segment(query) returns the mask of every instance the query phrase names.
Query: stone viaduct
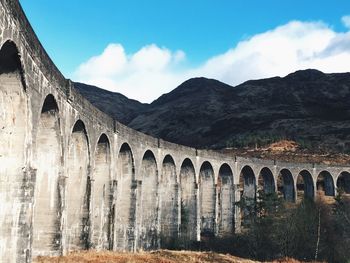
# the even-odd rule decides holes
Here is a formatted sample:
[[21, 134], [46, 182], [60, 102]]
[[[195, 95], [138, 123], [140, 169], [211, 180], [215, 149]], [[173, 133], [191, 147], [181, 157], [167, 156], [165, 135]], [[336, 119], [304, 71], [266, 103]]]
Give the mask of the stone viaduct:
[[242, 195], [254, 197], [258, 188], [267, 192], [277, 191], [288, 201], [295, 201], [303, 195], [313, 198], [321, 188], [326, 195], [334, 196], [338, 186], [350, 193], [350, 167], [334, 167], [309, 164], [287, 163], [270, 160], [249, 159], [181, 146], [151, 137], [126, 127], [95, 108], [75, 90], [72, 82], [64, 78], [49, 57], [37, 38], [17, 0], [0, 0], [0, 254], [1, 262], [31, 262], [32, 258], [39, 255], [57, 255], [80, 249], [147, 250], [165, 247], [180, 236], [189, 240], [199, 240], [205, 235], [227, 235], [240, 228], [240, 211], [235, 205]]

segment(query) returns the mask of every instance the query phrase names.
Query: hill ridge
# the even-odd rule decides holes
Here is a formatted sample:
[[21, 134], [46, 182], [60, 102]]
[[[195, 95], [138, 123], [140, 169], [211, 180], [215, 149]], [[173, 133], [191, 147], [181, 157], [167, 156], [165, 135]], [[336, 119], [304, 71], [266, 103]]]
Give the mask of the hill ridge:
[[176, 143], [199, 148], [210, 148], [241, 147], [257, 145], [265, 145], [280, 139], [291, 139], [302, 145], [316, 150], [327, 149], [327, 151], [346, 152], [350, 151], [350, 95], [350, 73], [324, 73], [318, 70], [309, 69], [293, 72], [284, 77], [276, 77], [247, 81], [234, 87], [214, 79], [210, 79], [202, 77], [189, 79], [170, 92], [161, 96], [150, 104], [144, 104], [115, 95], [118, 100], [113, 101], [111, 95], [110, 104], [110, 110], [105, 102], [103, 93], [96, 92], [91, 95], [80, 87], [79, 89], [92, 103], [118, 120], [136, 130]]

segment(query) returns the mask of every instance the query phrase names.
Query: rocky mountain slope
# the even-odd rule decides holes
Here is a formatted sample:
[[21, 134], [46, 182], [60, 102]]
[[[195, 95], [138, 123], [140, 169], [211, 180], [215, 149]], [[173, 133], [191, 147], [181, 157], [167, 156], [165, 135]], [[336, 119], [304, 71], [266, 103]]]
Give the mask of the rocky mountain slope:
[[82, 86], [78, 89], [98, 107], [131, 127], [148, 134], [174, 142], [199, 148], [252, 147], [265, 145], [283, 139], [295, 140], [301, 147], [331, 151], [350, 152], [350, 73], [343, 73], [325, 74], [316, 70], [303, 70], [290, 74], [283, 78], [277, 77], [266, 79], [248, 81], [240, 85], [233, 87], [215, 80], [203, 78], [196, 78], [188, 80], [169, 93], [162, 96], [150, 104], [143, 104], [128, 99], [120, 94], [112, 93], [94, 88], [93, 92], [87, 92]]
[[94, 86], [76, 82], [75, 81], [74, 85], [77, 90], [84, 96], [94, 105], [101, 110], [118, 120], [124, 124], [127, 124], [148, 106], [139, 102], [135, 100], [130, 99], [123, 95], [119, 93], [111, 92]]

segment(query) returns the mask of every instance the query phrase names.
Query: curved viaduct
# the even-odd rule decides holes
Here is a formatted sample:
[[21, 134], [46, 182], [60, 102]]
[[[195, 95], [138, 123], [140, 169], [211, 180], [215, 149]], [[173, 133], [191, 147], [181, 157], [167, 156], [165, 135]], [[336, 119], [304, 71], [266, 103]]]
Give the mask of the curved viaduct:
[[200, 240], [203, 235], [227, 235], [240, 228], [239, 210], [234, 204], [242, 196], [255, 197], [258, 188], [267, 192], [278, 191], [286, 200], [295, 202], [302, 194], [313, 199], [321, 188], [326, 195], [335, 196], [337, 186], [350, 193], [350, 167], [335, 167], [241, 158], [210, 151], [198, 150], [157, 139], [128, 128], [95, 108], [75, 90], [71, 82], [65, 79], [50, 59], [34, 33], [18, 2], [13, 0], [0, 0], [0, 183], [0, 258], [5, 262], [30, 262], [33, 257], [39, 255], [57, 255], [78, 249], [147, 250], [169, 245], [178, 236], [191, 240]]

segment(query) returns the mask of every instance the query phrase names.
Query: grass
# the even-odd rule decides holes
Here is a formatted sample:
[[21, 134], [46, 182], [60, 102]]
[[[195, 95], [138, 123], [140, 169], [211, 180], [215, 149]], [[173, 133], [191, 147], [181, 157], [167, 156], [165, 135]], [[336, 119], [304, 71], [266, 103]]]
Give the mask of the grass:
[[[34, 263], [107, 263], [114, 262], [129, 263], [180, 263], [184, 262], [195, 263], [195, 262], [202, 263], [216, 262], [229, 263], [252, 263], [259, 262], [246, 259], [239, 258], [231, 255], [208, 252], [179, 251], [161, 250], [156, 250], [158, 251], [133, 253], [124, 253], [105, 251], [102, 252], [90, 251], [73, 252], [66, 256], [56, 257], [44, 257], [40, 256], [33, 260]], [[301, 262], [293, 259], [282, 259], [271, 262], [274, 263], [299, 263]]]

